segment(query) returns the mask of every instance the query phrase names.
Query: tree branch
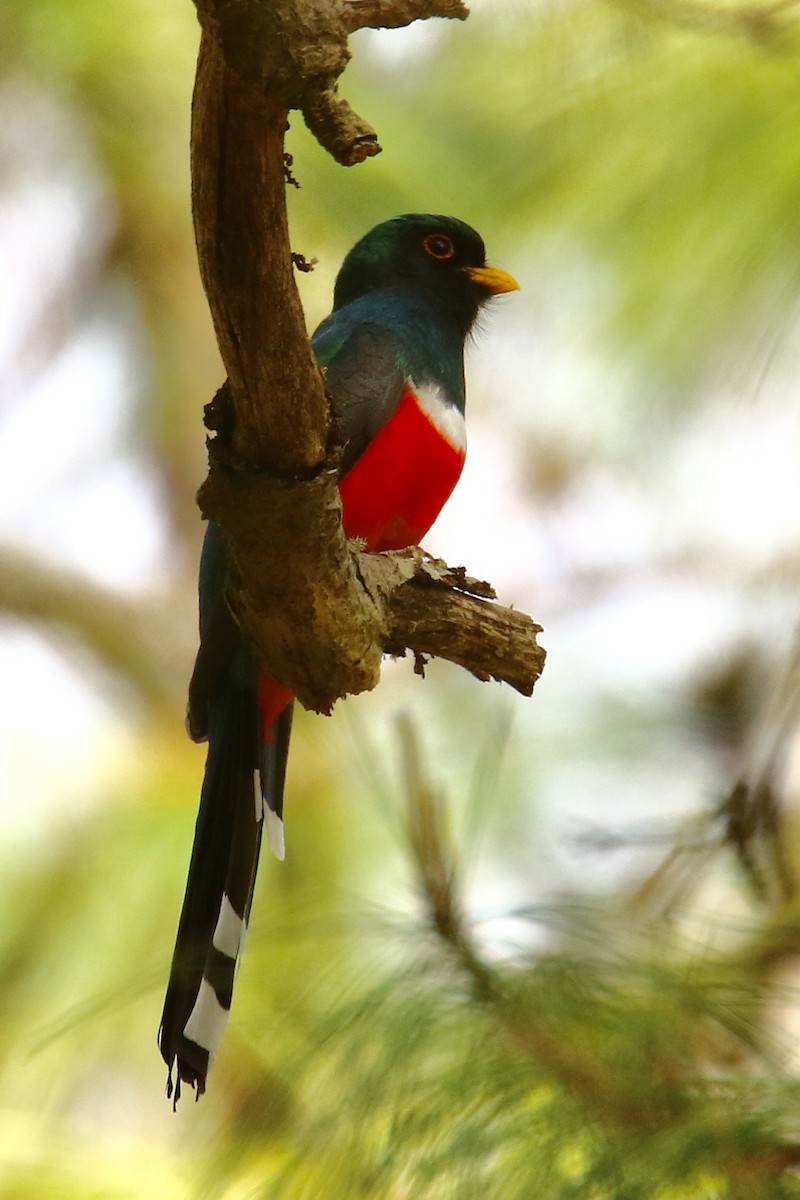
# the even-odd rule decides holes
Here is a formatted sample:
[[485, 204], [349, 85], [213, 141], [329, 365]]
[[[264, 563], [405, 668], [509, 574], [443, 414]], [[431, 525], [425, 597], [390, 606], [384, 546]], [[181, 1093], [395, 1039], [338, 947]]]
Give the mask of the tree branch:
[[347, 33], [366, 25], [402, 25], [424, 16], [466, 17], [464, 4], [453, 0], [196, 0], [203, 31], [193, 106], [192, 155], [194, 217], [200, 267], [228, 380], [208, 409], [210, 471], [198, 498], [204, 515], [219, 522], [229, 547], [233, 568], [228, 603], [261, 665], [291, 688], [306, 707], [328, 713], [337, 698], [376, 686], [383, 653], [439, 654], [470, 669], [479, 679], [500, 678], [529, 695], [544, 663], [533, 620], [491, 603], [486, 587], [475, 594], [465, 576], [417, 556], [366, 556], [344, 538], [338, 489], [339, 440], [308, 340], [292, 269], [285, 196], [284, 137], [289, 109], [299, 108], [323, 145], [341, 162], [351, 164], [379, 151], [374, 131], [335, 94], [336, 81], [348, 60]]
[[295, 472], [314, 471], [324, 460], [328, 420], [322, 381], [310, 348], [290, 260], [282, 150], [288, 112], [287, 104], [268, 98], [261, 86], [227, 66], [220, 40], [203, 30], [193, 105], [192, 140], [193, 213], [200, 268], [235, 408], [230, 448], [244, 466]]
[[359, 571], [374, 601], [383, 600], [384, 648], [387, 653], [401, 655], [409, 648], [418, 656], [438, 656], [465, 668], [482, 681], [493, 679], [507, 683], [526, 696], [530, 694], [544, 666], [545, 652], [537, 643], [536, 635], [542, 629], [527, 615], [494, 603], [495, 591], [489, 584], [469, 578], [463, 568], [452, 569], [440, 560], [427, 559], [417, 548], [409, 552], [359, 556]]
[[350, 32], [364, 27], [379, 28], [400, 28], [419, 20], [435, 17], [465, 20], [469, 14], [467, 6], [460, 0], [390, 0], [345, 0], [344, 18]]
[[[0, 615], [26, 621], [48, 634], [58, 630], [58, 649], [68, 651], [77, 645], [90, 651], [105, 670], [111, 670], [131, 685], [142, 701], [155, 710], [169, 710], [171, 714], [184, 703], [175, 686], [191, 657], [191, 637], [175, 614], [174, 596], [165, 599], [164, 603], [134, 601], [71, 570], [53, 566], [24, 551], [7, 545], [0, 547]], [[169, 638], [164, 636], [165, 627], [172, 629]], [[67, 629], [72, 638], [62, 636]]]

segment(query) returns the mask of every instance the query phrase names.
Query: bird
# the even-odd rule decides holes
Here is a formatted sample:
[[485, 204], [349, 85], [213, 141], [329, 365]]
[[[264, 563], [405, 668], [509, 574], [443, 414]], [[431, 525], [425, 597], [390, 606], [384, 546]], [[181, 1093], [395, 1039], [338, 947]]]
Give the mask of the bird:
[[[338, 478], [344, 531], [372, 553], [417, 545], [433, 523], [460, 476], [466, 454], [464, 346], [482, 306], [494, 296], [519, 288], [511, 274], [487, 264], [484, 242], [473, 228], [452, 216], [412, 213], [385, 220], [366, 233], [347, 254], [335, 280], [332, 312], [313, 333], [311, 343], [344, 444]], [[183, 1082], [202, 1095], [228, 1020], [235, 976], [250, 914], [263, 829], [277, 858], [284, 858], [283, 797], [293, 709], [292, 691], [261, 671], [238, 630], [226, 601], [227, 551], [219, 525], [208, 523], [199, 571], [199, 648], [190, 686], [187, 725], [191, 738], [208, 746], [190, 865], [158, 1038], [168, 1071], [167, 1094], [177, 1105]]]

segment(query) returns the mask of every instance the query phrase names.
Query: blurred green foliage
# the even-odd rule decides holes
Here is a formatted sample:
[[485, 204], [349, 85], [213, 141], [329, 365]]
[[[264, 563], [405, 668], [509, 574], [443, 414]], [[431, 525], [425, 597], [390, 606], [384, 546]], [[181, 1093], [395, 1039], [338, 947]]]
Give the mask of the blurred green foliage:
[[[796, 901], [783, 897], [758, 914], [743, 879], [715, 875], [719, 822], [664, 856], [658, 870], [603, 907], [544, 906], [519, 914], [516, 952], [501, 955], [490, 931], [472, 921], [461, 837], [434, 828], [459, 926], [450, 938], [433, 932], [426, 845], [398, 836], [399, 791], [381, 737], [356, 726], [366, 768], [337, 734], [300, 720], [292, 768], [289, 862], [264, 871], [230, 1031], [201, 1105], [184, 1100], [175, 1118], [157, 1092], [164, 1082], [154, 1037], [184, 877], [201, 755], [182, 741], [180, 709], [151, 711], [139, 697], [129, 763], [107, 768], [81, 815], [54, 822], [37, 853], [4, 855], [5, 916], [0, 935], [0, 1198], [186, 1196], [553, 1198], [693, 1200], [796, 1196], [795, 1082], [771, 1033], [775, 1010], [790, 1006], [781, 978], [796, 957]], [[486, 233], [491, 257], [574, 305], [578, 332], [627, 362], [642, 401], [697, 402], [712, 367], [732, 357], [758, 365], [795, 320], [800, 213], [798, 36], [789, 6], [763, 5], [764, 22], [742, 21], [743, 6], [690, 6], [677, 4], [483, 4], [466, 25], [440, 23], [394, 57], [391, 34], [358, 34], [342, 90], [380, 132], [384, 155], [349, 173], [333, 165], [294, 118], [288, 142], [302, 190], [289, 196], [296, 248], [322, 262], [302, 283], [311, 325], [324, 314], [341, 255], [375, 221], [404, 210], [454, 211]], [[138, 407], [127, 431], [160, 472], [173, 562], [169, 606], [195, 620], [187, 599], [200, 530], [192, 497], [204, 470], [200, 410], [221, 376], [196, 272], [189, 219], [188, 119], [197, 29], [192, 6], [144, 0], [5, 0], [0, 8], [0, 117], [11, 122], [19, 96], [40, 90], [70, 114], [109, 193], [116, 228], [101, 261], [75, 289], [74, 325], [121, 280], [137, 309]], [[526, 885], [548, 865], [524, 837], [530, 826], [512, 804], [536, 796], [535, 767], [499, 775], [500, 720], [494, 700], [470, 701], [431, 671], [444, 725], [462, 726], [463, 786], [479, 753], [465, 836], [491, 816], [511, 834], [507, 857]], [[742, 920], [694, 928], [688, 916], [707, 883]], [[407, 788], [412, 814], [431, 789], [426, 781]], [[574, 748], [576, 716], [561, 737]]]

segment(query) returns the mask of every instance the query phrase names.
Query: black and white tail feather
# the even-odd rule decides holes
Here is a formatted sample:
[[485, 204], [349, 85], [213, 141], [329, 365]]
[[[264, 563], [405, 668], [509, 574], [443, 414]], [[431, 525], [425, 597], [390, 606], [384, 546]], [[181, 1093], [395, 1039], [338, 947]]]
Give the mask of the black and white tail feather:
[[[203, 638], [190, 689], [188, 728], [195, 741], [208, 740], [208, 752], [189, 870], [159, 1034], [159, 1048], [168, 1067], [167, 1095], [177, 1104], [183, 1082], [195, 1088], [198, 1097], [205, 1091], [206, 1077], [222, 1039], [230, 1011], [235, 976], [242, 953], [251, 909], [262, 835], [266, 823], [268, 841], [277, 857], [284, 858], [283, 791], [292, 720], [292, 704], [274, 721], [269, 742], [263, 738], [259, 711], [257, 667], [241, 642], [222, 596], [210, 614], [201, 613], [201, 634], [214, 624], [214, 638]], [[212, 664], [204, 654], [203, 644], [224, 648]]]
[[[206, 1078], [225, 1031], [230, 1011], [234, 982], [247, 932], [265, 817], [268, 839], [277, 857], [284, 857], [282, 794], [292, 715], [291, 704], [275, 722], [272, 742], [261, 742], [255, 679], [251, 688], [244, 688], [221, 709], [219, 724], [212, 717], [209, 730], [209, 749], [188, 876], [159, 1034], [159, 1046], [169, 1071], [167, 1093], [177, 1104], [183, 1081], [196, 1089], [197, 1097], [205, 1091]], [[173, 1066], [177, 1075], [173, 1086]]]

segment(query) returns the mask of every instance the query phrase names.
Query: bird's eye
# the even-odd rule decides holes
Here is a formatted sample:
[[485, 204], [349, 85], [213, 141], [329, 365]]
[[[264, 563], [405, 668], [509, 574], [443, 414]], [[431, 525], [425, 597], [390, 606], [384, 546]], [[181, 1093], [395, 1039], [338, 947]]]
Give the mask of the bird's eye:
[[452, 258], [455, 253], [455, 248], [452, 241], [448, 236], [441, 234], [428, 234], [423, 241], [423, 246], [427, 254], [436, 259], [441, 260], [447, 260]]

